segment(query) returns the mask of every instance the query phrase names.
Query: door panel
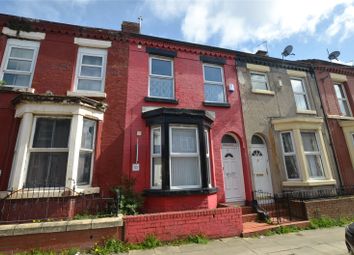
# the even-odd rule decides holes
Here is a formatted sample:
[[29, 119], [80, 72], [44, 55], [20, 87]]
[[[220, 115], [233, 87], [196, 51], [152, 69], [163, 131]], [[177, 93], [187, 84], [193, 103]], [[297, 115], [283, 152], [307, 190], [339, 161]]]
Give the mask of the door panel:
[[227, 202], [240, 201], [244, 202], [245, 198], [244, 182], [243, 173], [242, 163], [239, 144], [237, 143], [228, 144], [224, 143], [222, 146], [223, 165], [224, 171], [225, 195]]

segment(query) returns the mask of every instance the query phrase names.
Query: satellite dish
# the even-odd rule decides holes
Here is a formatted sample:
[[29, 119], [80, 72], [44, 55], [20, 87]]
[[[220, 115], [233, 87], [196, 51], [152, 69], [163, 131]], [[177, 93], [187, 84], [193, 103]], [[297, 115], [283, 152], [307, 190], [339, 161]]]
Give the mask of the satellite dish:
[[283, 58], [288, 56], [290, 55], [294, 55], [296, 54], [292, 53], [293, 49], [293, 46], [291, 45], [287, 45], [289, 46], [286, 46], [281, 54]]
[[327, 48], [328, 55], [329, 53], [328, 58], [330, 60], [334, 60], [334, 59], [338, 61], [338, 58], [340, 54], [340, 51], [334, 51], [330, 53], [329, 52]]

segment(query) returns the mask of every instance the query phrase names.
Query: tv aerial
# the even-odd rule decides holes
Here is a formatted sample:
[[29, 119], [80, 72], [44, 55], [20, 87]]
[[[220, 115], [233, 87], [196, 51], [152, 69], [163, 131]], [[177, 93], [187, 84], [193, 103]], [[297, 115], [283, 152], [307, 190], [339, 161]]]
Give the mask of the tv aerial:
[[328, 58], [330, 61], [331, 61], [335, 59], [335, 60], [339, 61], [338, 58], [340, 54], [340, 51], [334, 51], [330, 53], [329, 52], [327, 48]]
[[290, 55], [294, 55], [296, 54], [292, 53], [293, 49], [293, 46], [291, 45], [287, 45], [289, 46], [286, 46], [281, 54], [282, 55], [282, 59], [284, 59], [284, 57], [286, 57]]

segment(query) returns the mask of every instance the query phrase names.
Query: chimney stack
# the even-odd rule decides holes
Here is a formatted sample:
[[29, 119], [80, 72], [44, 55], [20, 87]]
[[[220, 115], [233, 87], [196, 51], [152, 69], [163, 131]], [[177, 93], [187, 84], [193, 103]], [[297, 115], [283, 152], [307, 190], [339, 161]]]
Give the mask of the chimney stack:
[[268, 52], [264, 50], [258, 50], [255, 54], [259, 56], [268, 56]]
[[121, 30], [122, 32], [135, 33], [140, 34], [140, 24], [135, 22], [134, 22], [123, 21], [121, 25]]

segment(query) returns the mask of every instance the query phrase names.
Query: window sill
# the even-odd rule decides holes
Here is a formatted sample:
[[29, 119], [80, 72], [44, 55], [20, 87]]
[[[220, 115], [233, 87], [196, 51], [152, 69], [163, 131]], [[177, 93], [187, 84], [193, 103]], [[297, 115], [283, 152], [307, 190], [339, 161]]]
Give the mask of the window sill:
[[16, 87], [4, 85], [0, 85], [0, 91], [9, 91], [18, 92], [33, 93], [31, 94], [35, 93], [35, 89], [34, 88], [26, 87]]
[[178, 100], [174, 99], [157, 98], [152, 97], [146, 97], [144, 98], [145, 102], [154, 102], [163, 103], [178, 104]]
[[299, 114], [306, 114], [311, 115], [315, 115], [318, 113], [314, 110], [297, 110], [296, 113]]
[[[8, 199], [20, 199], [44, 197], [63, 197], [63, 192], [66, 192], [62, 189], [53, 189], [55, 190], [50, 189], [50, 191], [46, 190], [42, 188], [37, 188], [39, 189], [31, 189], [27, 192], [26, 190], [14, 193], [14, 196], [9, 196]], [[88, 194], [93, 194], [101, 192], [99, 187], [77, 187], [74, 194], [71, 194], [71, 196], [78, 196], [83, 194], [87, 195]], [[6, 197], [7, 196], [11, 194], [11, 192], [7, 191], [1, 191], [0, 194], [0, 198]]]
[[251, 92], [257, 94], [270, 95], [274, 96], [275, 94], [275, 92], [274, 91], [266, 90], [256, 89], [252, 89]]
[[229, 108], [231, 107], [229, 103], [225, 103], [211, 102], [205, 102], [204, 100], [203, 104], [204, 106], [208, 106], [219, 107]]
[[282, 183], [283, 187], [310, 187], [317, 186], [332, 185], [336, 185], [336, 180], [332, 179], [325, 179], [321, 180], [316, 180], [298, 181], [300, 180], [292, 181], [285, 181]]
[[333, 115], [328, 115], [326, 116], [330, 119], [334, 119], [349, 120], [354, 120], [354, 117], [348, 116]]
[[144, 191], [144, 195], [147, 196], [178, 196], [199, 195], [203, 194], [206, 195], [213, 194], [217, 193], [217, 188], [199, 188], [197, 189], [191, 189], [171, 190], [167, 190], [149, 189]]
[[67, 91], [67, 96], [71, 96], [88, 97], [105, 98], [107, 97], [106, 93], [102, 92], [95, 92], [79, 91]]

